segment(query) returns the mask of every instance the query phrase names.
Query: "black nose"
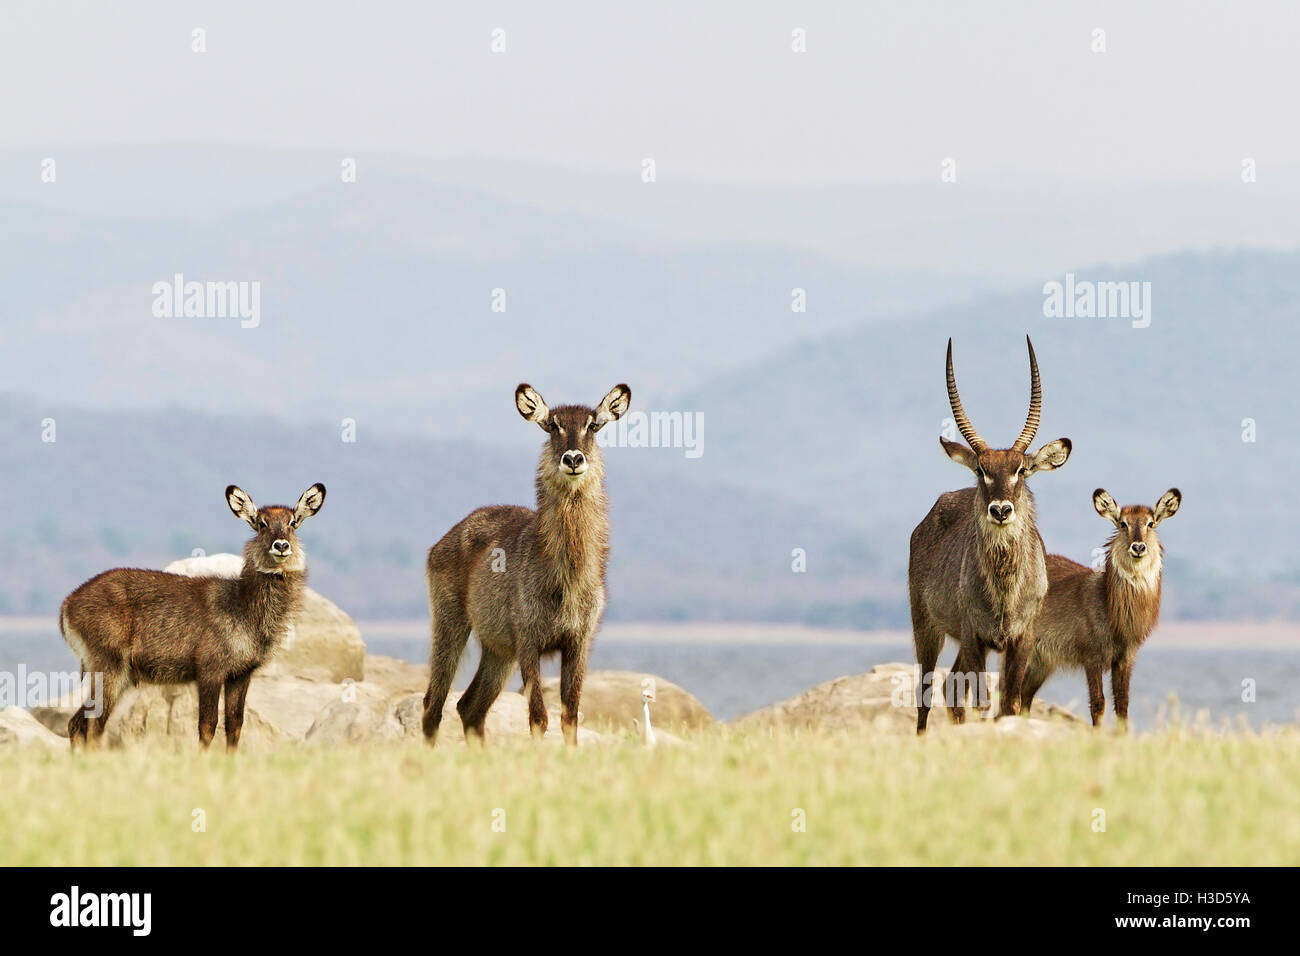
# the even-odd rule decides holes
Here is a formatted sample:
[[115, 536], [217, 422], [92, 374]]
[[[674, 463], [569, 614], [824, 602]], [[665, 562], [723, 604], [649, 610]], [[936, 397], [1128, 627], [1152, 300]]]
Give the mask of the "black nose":
[[280, 553], [287, 553], [290, 548], [290, 543], [286, 540], [280, 539], [273, 542], [272, 549]]
[[1145, 553], [1147, 549], [1146, 545], [1141, 542], [1134, 542], [1131, 546], [1132, 552], [1136, 555], [1141, 555]]
[[1010, 516], [1013, 509], [1011, 504], [990, 504], [989, 511], [991, 517], [998, 521], [1006, 521]]
[[571, 451], [563, 454], [562, 459], [562, 464], [566, 467], [575, 470], [583, 465], [585, 461], [583, 453], [576, 451]]

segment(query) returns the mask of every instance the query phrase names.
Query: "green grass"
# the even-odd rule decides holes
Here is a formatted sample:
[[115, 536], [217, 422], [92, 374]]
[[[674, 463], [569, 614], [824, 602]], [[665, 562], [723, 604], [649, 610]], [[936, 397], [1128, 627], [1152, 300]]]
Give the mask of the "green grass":
[[[0, 865], [399, 864], [1294, 864], [1300, 861], [1300, 734], [1218, 736], [1173, 730], [1132, 738], [1084, 733], [1062, 740], [860, 738], [827, 734], [764, 736], [717, 733], [695, 738], [692, 748], [646, 751], [634, 744], [577, 750], [496, 740], [484, 750], [428, 749], [417, 743], [330, 750], [291, 748], [235, 756], [146, 750], [84, 754], [1, 752]], [[806, 813], [806, 832], [792, 829], [796, 807]], [[1096, 809], [1105, 811], [1105, 832], [1093, 831]], [[195, 809], [204, 811], [206, 831], [193, 830]], [[492, 829], [497, 809], [504, 811], [504, 833]]]

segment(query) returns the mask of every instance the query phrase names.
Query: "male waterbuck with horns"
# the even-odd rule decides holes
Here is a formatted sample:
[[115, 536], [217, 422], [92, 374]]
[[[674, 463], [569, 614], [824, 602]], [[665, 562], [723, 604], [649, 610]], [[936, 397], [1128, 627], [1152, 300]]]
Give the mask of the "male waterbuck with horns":
[[515, 395], [518, 412], [547, 433], [536, 473], [537, 509], [503, 505], [478, 509], [454, 526], [428, 553], [427, 574], [432, 621], [431, 678], [424, 700], [423, 731], [429, 743], [434, 743], [451, 683], [471, 631], [476, 634], [482, 651], [477, 672], [456, 705], [467, 740], [482, 742], [485, 718], [517, 661], [528, 698], [530, 729], [535, 738], [543, 736], [549, 724], [541, 686], [540, 660], [544, 654], [561, 653], [561, 724], [566, 743], [576, 746], [578, 709], [590, 641], [599, 624], [605, 601], [605, 571], [608, 553], [608, 523], [603, 464], [595, 437], [600, 428], [624, 415], [630, 405], [630, 389], [617, 384], [595, 408], [571, 405], [550, 409], [531, 385], [519, 384]]
[[1021, 690], [1022, 709], [1027, 709], [1043, 683], [1057, 669], [1085, 670], [1092, 722], [1099, 727], [1104, 712], [1103, 673], [1110, 669], [1114, 710], [1121, 725], [1127, 723], [1130, 679], [1137, 650], [1156, 626], [1160, 612], [1163, 552], [1155, 527], [1180, 509], [1181, 493], [1176, 487], [1163, 494], [1154, 508], [1134, 504], [1121, 509], [1104, 489], [1097, 489], [1092, 497], [1097, 513], [1115, 525], [1115, 532], [1108, 541], [1103, 568], [1097, 572], [1057, 554], [1047, 556], [1049, 590], [1036, 625], [1038, 640]]
[[68, 722], [71, 745], [99, 742], [115, 704], [136, 683], [172, 684], [198, 682], [198, 738], [206, 749], [216, 732], [220, 694], [225, 690], [225, 731], [228, 750], [237, 747], [242, 727], [246, 694], [253, 671], [267, 661], [278, 647], [300, 603], [306, 575], [306, 561], [295, 530], [322, 507], [326, 489], [316, 483], [305, 491], [294, 508], [272, 505], [259, 509], [245, 492], [233, 485], [225, 490], [229, 508], [252, 528], [255, 536], [245, 545], [242, 571], [238, 578], [184, 575], [151, 570], [117, 569], [103, 573], [82, 584], [62, 602], [59, 629], [80, 661], [82, 673], [103, 674], [101, 713], [91, 721], [80, 708]]
[[953, 371], [951, 338], [948, 343], [946, 366], [947, 390], [954, 421], [969, 447], [940, 438], [941, 447], [950, 458], [974, 471], [976, 486], [942, 494], [910, 538], [909, 589], [915, 648], [919, 668], [917, 733], [925, 732], [933, 692], [934, 668], [947, 635], [959, 640], [960, 649], [945, 691], [954, 722], [963, 721], [967, 679], [975, 677], [979, 694], [987, 693], [986, 660], [989, 649], [1003, 652], [1001, 716], [1017, 713], [1021, 683], [1033, 644], [1033, 625], [1047, 590], [1043, 543], [1036, 527], [1033, 497], [1025, 482], [1032, 473], [1060, 468], [1070, 456], [1071, 442], [1060, 438], [1029, 454], [1041, 417], [1041, 387], [1035, 352], [1027, 336], [1031, 376], [1030, 408], [1022, 433], [1008, 450], [991, 449], [980, 436], [963, 411]]

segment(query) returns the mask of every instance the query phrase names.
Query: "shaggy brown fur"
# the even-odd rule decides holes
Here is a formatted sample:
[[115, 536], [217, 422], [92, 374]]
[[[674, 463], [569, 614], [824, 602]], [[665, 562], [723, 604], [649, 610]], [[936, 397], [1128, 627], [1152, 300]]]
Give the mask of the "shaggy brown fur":
[[986, 663], [989, 650], [1002, 651], [1004, 691], [1000, 715], [1014, 714], [1034, 641], [1033, 624], [1047, 590], [1043, 543], [1036, 526], [1033, 496], [1026, 485], [1029, 475], [1061, 467], [1070, 456], [1071, 442], [1060, 438], [1029, 454], [1041, 411], [1041, 394], [1036, 359], [1030, 342], [1031, 396], [1029, 415], [1020, 436], [1009, 450], [990, 449], [966, 417], [956, 388], [950, 339], [947, 356], [947, 385], [955, 423], [970, 447], [939, 439], [948, 456], [976, 473], [976, 486], [943, 494], [913, 532], [910, 540], [909, 593], [918, 670], [918, 735], [925, 732], [934, 693], [934, 670], [946, 636], [959, 640], [959, 652], [943, 691], [954, 722], [963, 722], [969, 685], [974, 684], [979, 705], [987, 688]]
[[80, 708], [68, 722], [71, 745], [98, 743], [114, 707], [128, 689], [138, 683], [173, 684], [197, 681], [199, 697], [198, 733], [205, 749], [215, 734], [220, 693], [225, 690], [227, 747], [233, 750], [238, 744], [243, 722], [245, 697], [253, 671], [268, 660], [277, 648], [301, 600], [306, 574], [305, 558], [294, 531], [321, 508], [325, 495], [324, 485], [315, 484], [305, 492], [294, 509], [272, 505], [259, 510], [243, 491], [232, 485], [226, 492], [230, 509], [253, 528], [256, 536], [245, 545], [243, 570], [238, 578], [194, 577], [151, 570], [117, 569], [102, 573], [79, 586], [62, 602], [60, 632], [79, 658], [82, 674], [103, 674], [103, 692], [98, 716], [92, 719]]
[[1168, 491], [1154, 508], [1135, 504], [1120, 509], [1102, 488], [1094, 492], [1094, 508], [1117, 527], [1107, 544], [1104, 568], [1094, 571], [1059, 555], [1047, 556], [1049, 591], [1037, 623], [1039, 639], [1022, 687], [1022, 711], [1027, 713], [1038, 690], [1056, 669], [1083, 669], [1086, 675], [1093, 726], [1099, 726], [1104, 715], [1103, 674], [1110, 670], [1114, 708], [1119, 721], [1127, 722], [1130, 680], [1136, 653], [1158, 622], [1162, 591], [1163, 547], [1154, 528], [1178, 510], [1182, 497], [1177, 488]]
[[605, 569], [608, 553], [608, 523], [603, 464], [595, 436], [601, 427], [625, 414], [631, 399], [627, 385], [617, 385], [595, 409], [576, 405], [549, 409], [536, 391], [524, 383], [515, 390], [519, 413], [549, 433], [536, 470], [537, 511], [512, 505], [477, 509], [451, 529], [429, 550], [427, 573], [432, 622], [431, 678], [424, 701], [423, 732], [430, 743], [435, 742], [448, 690], [472, 630], [483, 650], [478, 670], [457, 705], [467, 739], [481, 741], [487, 713], [517, 662], [529, 701], [529, 721], [534, 738], [546, 733], [548, 719], [541, 688], [541, 656], [557, 652], [561, 654], [561, 723], [566, 742], [576, 745], [578, 708], [589, 647], [605, 606]]

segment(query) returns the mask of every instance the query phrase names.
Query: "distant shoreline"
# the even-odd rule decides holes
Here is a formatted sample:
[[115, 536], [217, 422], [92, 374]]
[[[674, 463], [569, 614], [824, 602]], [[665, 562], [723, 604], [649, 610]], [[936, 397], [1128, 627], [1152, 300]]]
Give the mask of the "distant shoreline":
[[[793, 644], [863, 646], [911, 644], [912, 632], [901, 630], [879, 630], [823, 629], [794, 624], [710, 622], [611, 622], [604, 625], [597, 636], [597, 640], [614, 643]], [[1300, 651], [1300, 624], [1285, 622], [1255, 622], [1174, 621], [1159, 625], [1146, 646], [1194, 648], [1240, 648], [1290, 650]], [[428, 620], [409, 620], [356, 621], [365, 638], [429, 640]]]
[[[795, 624], [708, 621], [704, 622], [610, 622], [603, 626], [596, 639], [613, 643], [814, 645], [871, 646], [911, 643], [911, 631], [879, 630], [824, 629]], [[1174, 621], [1160, 625], [1146, 646], [1193, 648], [1238, 648], [1300, 650], [1300, 624], [1287, 622], [1195, 621]], [[364, 639], [427, 641], [430, 633], [427, 619], [356, 620]], [[0, 634], [42, 631], [57, 633], [55, 620], [47, 616], [0, 616]]]

